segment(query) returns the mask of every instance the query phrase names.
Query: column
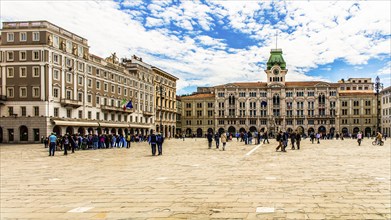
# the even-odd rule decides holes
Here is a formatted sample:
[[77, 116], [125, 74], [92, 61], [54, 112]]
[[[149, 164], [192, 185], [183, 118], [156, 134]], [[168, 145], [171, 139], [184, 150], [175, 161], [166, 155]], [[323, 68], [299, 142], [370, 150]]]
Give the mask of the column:
[[[45, 71], [45, 65], [40, 65], [40, 77], [41, 81], [40, 85], [41, 83], [40, 89], [41, 89], [40, 93], [41, 101], [45, 101], [46, 97], [45, 99], [45, 87], [46, 89], [45, 82], [45, 76], [46, 78]], [[50, 83], [49, 86], [51, 85]]]
[[1, 77], [2, 81], [2, 89], [1, 94], [5, 96], [7, 96], [6, 87], [6, 67], [4, 66], [3, 65], [1, 69], [2, 79]]

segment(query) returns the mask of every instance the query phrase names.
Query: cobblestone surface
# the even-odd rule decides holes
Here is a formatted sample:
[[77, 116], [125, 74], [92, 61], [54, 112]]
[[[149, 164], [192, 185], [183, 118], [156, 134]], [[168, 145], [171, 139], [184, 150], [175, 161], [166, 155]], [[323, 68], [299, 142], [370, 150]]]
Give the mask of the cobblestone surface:
[[302, 150], [290, 150], [286, 153], [275, 151], [276, 143], [264, 144], [248, 155], [256, 145], [246, 145], [235, 140], [228, 143], [226, 151], [207, 149], [206, 139], [188, 139], [184, 140], [166, 140], [162, 156], [152, 157], [150, 147], [145, 143], [132, 144], [131, 149], [113, 149], [78, 151], [67, 156], [57, 150], [55, 157], [48, 157], [48, 151], [41, 145], [0, 145], [1, 168], [0, 215], [1, 219], [169, 219], [391, 219], [390, 169], [391, 165], [390, 140], [386, 141], [384, 146], [371, 146], [372, 139], [365, 139], [361, 147], [353, 140], [325, 140], [318, 144], [311, 144], [308, 139], [302, 141]]

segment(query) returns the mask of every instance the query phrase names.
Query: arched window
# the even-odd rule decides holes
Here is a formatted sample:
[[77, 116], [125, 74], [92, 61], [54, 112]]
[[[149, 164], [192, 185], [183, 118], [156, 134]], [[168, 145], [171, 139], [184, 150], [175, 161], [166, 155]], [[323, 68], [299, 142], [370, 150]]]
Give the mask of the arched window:
[[275, 94], [273, 97], [273, 105], [280, 105], [280, 99], [278, 94]]

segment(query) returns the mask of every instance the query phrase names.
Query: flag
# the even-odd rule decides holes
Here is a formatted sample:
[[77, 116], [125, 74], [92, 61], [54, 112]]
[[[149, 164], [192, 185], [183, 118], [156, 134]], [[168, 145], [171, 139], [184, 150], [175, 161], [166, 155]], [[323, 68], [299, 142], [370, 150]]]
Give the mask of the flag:
[[131, 99], [127, 104], [126, 107], [126, 109], [132, 109], [133, 107]]
[[125, 98], [124, 98], [121, 103], [121, 105], [125, 105], [127, 101]]

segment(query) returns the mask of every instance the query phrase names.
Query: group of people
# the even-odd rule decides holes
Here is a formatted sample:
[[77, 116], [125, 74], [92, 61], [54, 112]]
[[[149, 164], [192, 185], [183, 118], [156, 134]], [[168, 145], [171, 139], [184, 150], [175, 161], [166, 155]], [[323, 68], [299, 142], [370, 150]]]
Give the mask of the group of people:
[[227, 134], [224, 132], [221, 133], [217, 132], [213, 135], [212, 132], [207, 133], [208, 147], [210, 150], [212, 147], [213, 138], [215, 140], [216, 148], [217, 149], [221, 148], [220, 147], [220, 140], [222, 144], [222, 150], [225, 151], [227, 140], [228, 142]]
[[162, 155], [163, 146], [164, 138], [161, 134], [162, 133], [157, 133], [157, 135], [155, 131], [154, 130], [150, 136], [149, 134], [148, 141], [148, 142], [151, 147], [152, 152], [152, 156], [155, 156], [156, 154], [156, 146], [158, 150], [158, 152], [157, 156]]
[[286, 152], [286, 147], [288, 146], [289, 138], [291, 141], [291, 150], [295, 150], [295, 143], [298, 151], [299, 149], [300, 151], [301, 134], [297, 132], [287, 133], [289, 132], [284, 132], [280, 131], [277, 135], [276, 138], [277, 143], [278, 141], [278, 145], [276, 149], [277, 152], [280, 148], [281, 150], [281, 152]]
[[142, 142], [148, 140], [148, 136], [127, 134], [126, 135], [118, 134], [95, 134], [81, 135], [77, 134], [69, 135], [71, 134], [66, 134], [62, 136], [52, 133], [51, 135], [43, 139], [43, 141], [45, 148], [49, 147], [49, 156], [53, 156], [56, 150], [64, 151], [64, 155], [67, 155], [70, 149], [74, 154], [75, 150], [83, 149], [81, 150], [89, 149], [94, 149], [121, 148], [130, 148], [132, 142]]

